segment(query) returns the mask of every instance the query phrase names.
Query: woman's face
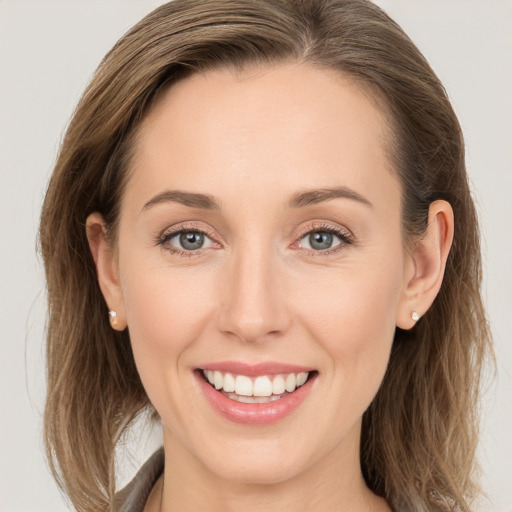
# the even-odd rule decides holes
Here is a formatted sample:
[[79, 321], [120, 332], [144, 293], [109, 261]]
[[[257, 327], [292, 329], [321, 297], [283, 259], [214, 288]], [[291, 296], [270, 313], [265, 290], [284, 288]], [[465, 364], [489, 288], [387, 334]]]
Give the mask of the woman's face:
[[341, 75], [303, 65], [285, 64], [241, 73], [214, 71], [195, 75], [176, 84], [160, 98], [138, 132], [135, 156], [121, 207], [117, 255], [118, 274], [122, 299], [118, 314], [127, 321], [137, 367], [149, 398], [162, 419], [166, 446], [181, 465], [239, 482], [278, 483], [316, 468], [332, 470], [342, 465], [358, 468], [361, 418], [380, 386], [387, 364], [399, 309], [410, 274], [410, 264], [401, 240], [400, 187], [386, 155], [386, 127], [383, 115], [356, 85]]

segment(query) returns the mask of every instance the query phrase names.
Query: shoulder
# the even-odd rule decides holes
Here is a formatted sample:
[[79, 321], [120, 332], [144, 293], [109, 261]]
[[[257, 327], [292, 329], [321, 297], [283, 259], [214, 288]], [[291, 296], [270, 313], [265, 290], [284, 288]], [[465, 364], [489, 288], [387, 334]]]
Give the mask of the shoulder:
[[145, 505], [153, 487], [163, 471], [164, 467], [164, 451], [162, 447], [152, 455], [144, 464], [129, 484], [116, 494], [116, 502], [115, 510], [119, 512], [143, 512]]

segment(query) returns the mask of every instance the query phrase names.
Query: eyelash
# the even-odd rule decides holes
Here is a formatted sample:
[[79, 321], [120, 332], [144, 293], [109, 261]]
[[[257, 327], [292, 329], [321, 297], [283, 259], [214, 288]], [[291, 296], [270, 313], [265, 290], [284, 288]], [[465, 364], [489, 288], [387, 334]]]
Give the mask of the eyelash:
[[355, 240], [353, 235], [348, 230], [339, 228], [325, 223], [314, 223], [299, 231], [298, 236], [298, 240], [291, 245], [297, 245], [308, 235], [317, 232], [326, 233], [337, 236], [340, 240], [339, 244], [331, 248], [323, 250], [318, 250], [302, 249], [307, 251], [308, 255], [316, 257], [334, 254], [344, 250], [348, 246], [354, 244]]
[[[328, 255], [342, 251], [349, 245], [354, 244], [354, 237], [348, 230], [344, 230], [324, 223], [316, 223], [299, 230], [296, 241], [291, 245], [299, 248], [300, 243], [307, 235], [317, 232], [321, 232], [334, 235], [339, 238], [341, 242], [332, 248], [321, 250], [314, 250], [303, 248], [303, 251], [307, 251], [308, 255], [317, 256], [323, 256]], [[215, 239], [212, 233], [199, 226], [186, 224], [164, 231], [156, 240], [156, 244], [172, 254], [176, 254], [182, 257], [191, 257], [199, 255], [203, 249], [188, 251], [179, 249], [167, 243], [173, 238], [183, 233], [197, 232], [206, 236], [215, 244], [220, 245]]]
[[182, 224], [180, 226], [166, 230], [157, 238], [156, 243], [164, 249], [172, 254], [176, 254], [182, 257], [192, 257], [200, 254], [201, 249], [190, 251], [181, 250], [167, 243], [173, 238], [183, 233], [197, 232], [203, 234], [215, 243], [218, 244], [215, 240], [213, 234], [203, 227], [191, 224]]

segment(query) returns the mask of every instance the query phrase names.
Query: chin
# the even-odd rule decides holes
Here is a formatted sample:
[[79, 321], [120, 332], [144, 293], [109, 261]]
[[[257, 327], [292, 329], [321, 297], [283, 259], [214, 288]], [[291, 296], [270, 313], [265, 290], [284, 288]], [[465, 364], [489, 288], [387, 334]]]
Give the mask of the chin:
[[277, 464], [260, 459], [256, 462], [237, 462], [231, 465], [220, 468], [210, 468], [211, 471], [215, 471], [218, 477], [224, 480], [239, 484], [256, 485], [276, 485], [292, 479], [299, 474], [299, 468], [293, 465], [285, 463], [285, 461], [281, 461]]
[[[229, 446], [220, 444], [217, 452], [208, 455], [204, 451], [201, 458], [208, 471], [217, 475], [220, 479], [240, 484], [268, 485], [279, 484], [292, 479], [308, 469], [316, 461], [312, 460], [314, 454], [306, 453], [300, 441], [287, 443], [277, 439], [271, 440], [254, 439], [248, 442], [236, 443]], [[321, 447], [317, 447], [316, 453], [322, 452]]]

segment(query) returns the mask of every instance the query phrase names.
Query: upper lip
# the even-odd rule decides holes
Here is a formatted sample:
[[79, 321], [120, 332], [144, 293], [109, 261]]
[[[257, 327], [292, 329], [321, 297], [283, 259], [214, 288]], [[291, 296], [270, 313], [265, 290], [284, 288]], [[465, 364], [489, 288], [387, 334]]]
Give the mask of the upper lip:
[[315, 370], [310, 367], [270, 361], [256, 364], [250, 364], [242, 362], [232, 361], [221, 361], [219, 362], [208, 363], [198, 367], [203, 370], [216, 370], [225, 373], [230, 373], [248, 376], [271, 375], [310, 372]]

